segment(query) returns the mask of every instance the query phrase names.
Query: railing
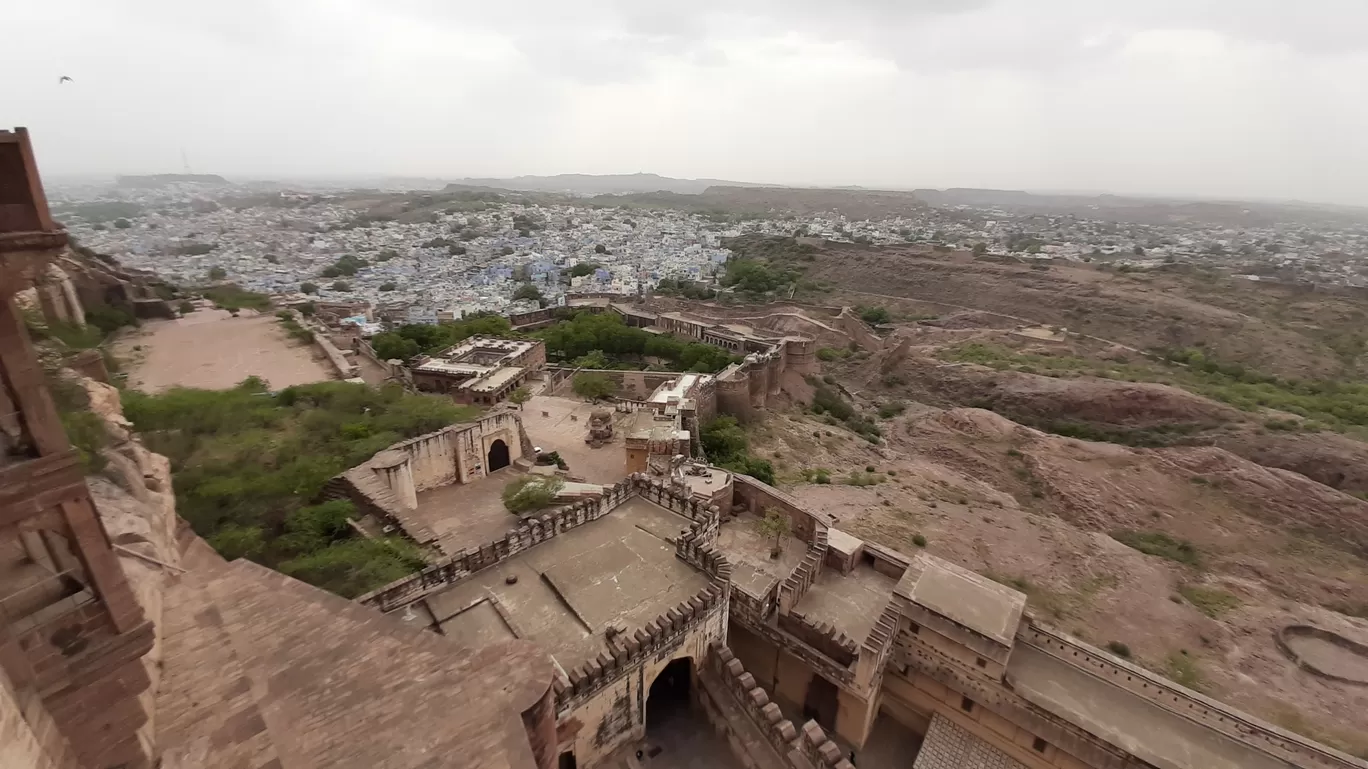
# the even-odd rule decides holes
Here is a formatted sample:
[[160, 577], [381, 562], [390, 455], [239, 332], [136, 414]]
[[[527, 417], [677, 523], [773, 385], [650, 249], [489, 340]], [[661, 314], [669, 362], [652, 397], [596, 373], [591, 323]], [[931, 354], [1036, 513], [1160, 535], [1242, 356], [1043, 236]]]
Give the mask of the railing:
[[[79, 570], [68, 570], [60, 573], [51, 574], [33, 583], [0, 598], [0, 624], [18, 635], [73, 612], [97, 600], [95, 595], [81, 584]], [[56, 594], [56, 598], [47, 598], [46, 594]]]

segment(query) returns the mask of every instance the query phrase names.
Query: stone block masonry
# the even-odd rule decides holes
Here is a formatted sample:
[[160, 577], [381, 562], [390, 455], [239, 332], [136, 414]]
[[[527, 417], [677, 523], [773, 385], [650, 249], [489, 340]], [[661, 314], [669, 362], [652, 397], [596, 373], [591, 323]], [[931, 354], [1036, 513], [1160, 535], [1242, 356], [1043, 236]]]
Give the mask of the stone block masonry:
[[780, 613], [777, 619], [778, 628], [804, 644], [819, 652], [841, 667], [849, 669], [853, 665], [858, 654], [857, 644], [844, 633], [828, 622], [814, 622], [798, 612]]
[[784, 718], [778, 705], [771, 701], [767, 692], [757, 684], [754, 678], [726, 646], [714, 644], [710, 649], [707, 662], [745, 714], [764, 735], [781, 759], [793, 769], [854, 769], [836, 744], [830, 740], [815, 721], [808, 721], [800, 730], [788, 719]]

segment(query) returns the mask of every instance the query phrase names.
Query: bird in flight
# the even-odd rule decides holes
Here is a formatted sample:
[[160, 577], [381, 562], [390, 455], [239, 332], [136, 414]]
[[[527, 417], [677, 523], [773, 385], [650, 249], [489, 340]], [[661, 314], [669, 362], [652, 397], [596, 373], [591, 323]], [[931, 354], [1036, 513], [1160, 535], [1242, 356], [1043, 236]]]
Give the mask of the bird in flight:
[[59, 85], [68, 82], [75, 82], [72, 78], [68, 76], [62, 75], [59, 79]]

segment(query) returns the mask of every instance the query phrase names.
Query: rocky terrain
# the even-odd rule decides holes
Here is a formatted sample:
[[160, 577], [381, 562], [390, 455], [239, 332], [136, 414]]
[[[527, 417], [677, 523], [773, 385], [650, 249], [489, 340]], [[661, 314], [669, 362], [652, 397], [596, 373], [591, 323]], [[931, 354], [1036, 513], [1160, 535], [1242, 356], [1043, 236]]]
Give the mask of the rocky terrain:
[[[1255, 714], [1359, 755], [1368, 755], [1368, 688], [1307, 673], [1280, 650], [1276, 636], [1285, 626], [1310, 625], [1368, 644], [1368, 434], [1359, 405], [1363, 345], [1358, 331], [1368, 303], [1353, 296], [1304, 294], [1213, 277], [1172, 273], [1118, 274], [1077, 266], [1008, 264], [955, 254], [828, 246], [806, 274], [833, 287], [830, 299], [889, 309], [894, 321], [881, 327], [882, 343], [859, 350], [829, 348], [812, 387], [839, 392], [857, 416], [795, 404], [751, 427], [752, 451], [774, 463], [779, 484], [856, 535], [909, 552], [924, 547], [1026, 592], [1033, 611], [1068, 632]], [[861, 420], [873, 420], [883, 435], [876, 443], [862, 436]], [[1160, 348], [1199, 350], [1199, 355], [1165, 357]]]

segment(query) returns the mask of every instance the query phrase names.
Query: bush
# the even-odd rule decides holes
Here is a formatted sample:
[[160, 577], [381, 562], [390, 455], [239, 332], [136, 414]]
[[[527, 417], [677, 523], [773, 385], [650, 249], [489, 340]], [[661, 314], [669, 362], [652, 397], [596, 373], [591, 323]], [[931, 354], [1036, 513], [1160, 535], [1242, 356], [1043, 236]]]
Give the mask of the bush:
[[283, 573], [348, 598], [352, 598], [399, 579], [423, 567], [425, 562], [416, 546], [407, 540], [397, 537], [378, 538], [358, 538], [337, 542], [321, 550], [283, 562], [278, 567]]
[[543, 509], [553, 504], [556, 497], [564, 485], [564, 480], [554, 476], [522, 475], [507, 484], [501, 494], [504, 505], [510, 512], [519, 514]]
[[178, 312], [182, 315], [186, 315], [194, 312], [196, 308], [192, 302], [188, 300], [182, 300], [178, 306]]
[[902, 414], [906, 409], [906, 405], [900, 401], [891, 401], [881, 405], [878, 410], [878, 416], [883, 419], [890, 419]]
[[1172, 680], [1182, 686], [1199, 691], [1202, 681], [1201, 672], [1196, 660], [1189, 655], [1184, 649], [1172, 654], [1166, 658], [1163, 673]]
[[1111, 641], [1106, 644], [1107, 650], [1119, 657], [1126, 659], [1130, 659], [1132, 655], [1131, 651], [1127, 644], [1116, 641]]
[[1241, 602], [1238, 597], [1223, 589], [1196, 585], [1180, 585], [1178, 589], [1179, 594], [1198, 610], [1210, 617], [1217, 618], [1240, 606]]
[[122, 327], [133, 327], [139, 325], [137, 318], [130, 312], [106, 305], [93, 307], [86, 312], [85, 317], [88, 324], [96, 327], [103, 335], [109, 336]]
[[859, 312], [861, 320], [867, 324], [873, 326], [889, 323], [892, 320], [891, 315], [886, 308], [879, 306], [857, 308]]
[[928, 542], [927, 538], [921, 534], [917, 534], [913, 536], [912, 541], [914, 545], [920, 548], [925, 548]]
[[1195, 567], [1201, 566], [1201, 558], [1198, 549], [1190, 542], [1174, 538], [1163, 532], [1122, 530], [1111, 533], [1112, 538], [1140, 552]]

